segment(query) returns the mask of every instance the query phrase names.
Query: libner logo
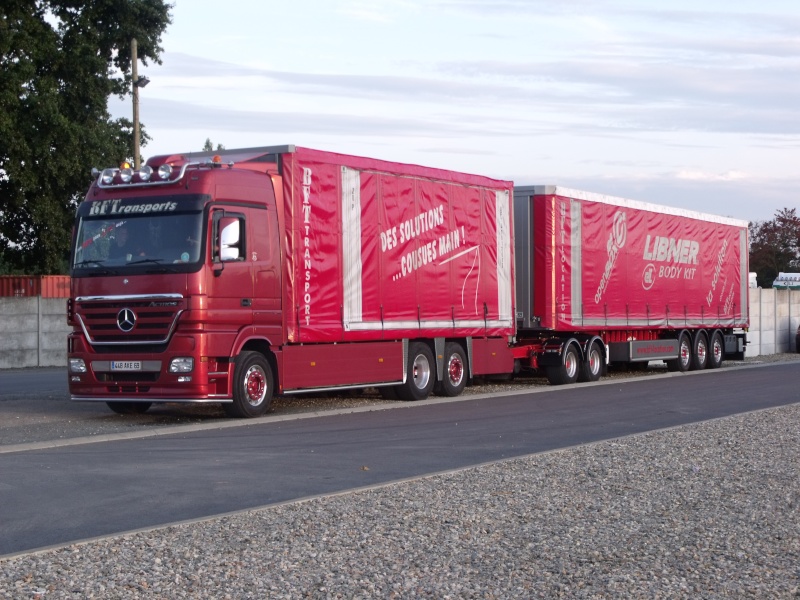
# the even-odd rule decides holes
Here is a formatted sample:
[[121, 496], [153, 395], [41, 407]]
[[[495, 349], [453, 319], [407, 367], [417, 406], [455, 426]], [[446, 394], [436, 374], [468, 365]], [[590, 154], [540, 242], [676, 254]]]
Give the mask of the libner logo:
[[649, 263], [645, 268], [643, 272], [642, 285], [644, 290], [648, 290], [652, 288], [652, 287], [655, 282], [655, 267], [653, 263]]
[[614, 216], [612, 228], [606, 245], [608, 257], [597, 291], [594, 298], [596, 304], [599, 304], [607, 287], [620, 251], [624, 246], [626, 241], [627, 233], [626, 213], [623, 211], [617, 211]]

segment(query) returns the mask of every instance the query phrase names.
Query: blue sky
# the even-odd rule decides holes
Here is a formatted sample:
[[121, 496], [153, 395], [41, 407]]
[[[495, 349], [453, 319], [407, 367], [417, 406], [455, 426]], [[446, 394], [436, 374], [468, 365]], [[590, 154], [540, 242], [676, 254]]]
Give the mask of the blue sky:
[[[152, 140], [142, 151], [143, 156], [202, 149], [206, 137], [229, 148], [289, 144], [482, 174], [521, 184], [552, 184], [750, 220], [769, 220], [779, 209], [800, 203], [800, 4], [793, 0], [612, 1], [600, 0], [295, 0], [291, 2], [176, 0], [171, 24], [163, 39], [163, 65], [139, 65], [152, 82], [140, 92], [140, 118]], [[131, 117], [131, 102], [129, 98], [109, 102], [111, 115]]]

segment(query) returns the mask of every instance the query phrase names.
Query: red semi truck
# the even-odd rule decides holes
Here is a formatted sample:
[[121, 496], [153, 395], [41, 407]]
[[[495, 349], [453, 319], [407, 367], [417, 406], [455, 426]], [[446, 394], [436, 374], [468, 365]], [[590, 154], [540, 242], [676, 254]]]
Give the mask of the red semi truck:
[[376, 387], [385, 397], [416, 401], [434, 393], [454, 397], [474, 377], [541, 371], [555, 384], [598, 379], [609, 363], [665, 360], [674, 371], [719, 366], [725, 356], [743, 356], [747, 319], [747, 223], [553, 187], [513, 187], [513, 183], [474, 175], [288, 146], [152, 157], [137, 173], [128, 166], [95, 172], [95, 181], [77, 211], [71, 256], [71, 292], [67, 317], [73, 329], [68, 342], [69, 387], [73, 401], [103, 401], [119, 413], [142, 413], [154, 402], [220, 402], [230, 416], [251, 417], [265, 413], [274, 394]]

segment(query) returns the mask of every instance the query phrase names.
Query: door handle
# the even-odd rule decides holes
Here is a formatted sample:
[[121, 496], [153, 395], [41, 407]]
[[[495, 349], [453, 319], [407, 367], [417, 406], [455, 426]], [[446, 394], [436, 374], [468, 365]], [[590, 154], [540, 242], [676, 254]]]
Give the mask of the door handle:
[[241, 306], [244, 307], [251, 307], [252, 303], [252, 300], [250, 299], [242, 299], [241, 302]]

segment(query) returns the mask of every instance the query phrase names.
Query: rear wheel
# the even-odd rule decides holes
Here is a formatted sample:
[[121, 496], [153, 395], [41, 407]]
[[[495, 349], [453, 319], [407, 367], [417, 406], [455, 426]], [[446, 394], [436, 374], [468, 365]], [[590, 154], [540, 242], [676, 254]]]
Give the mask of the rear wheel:
[[705, 369], [708, 363], [708, 339], [705, 333], [699, 332], [696, 336], [694, 341], [692, 353], [691, 368], [693, 370], [701, 370]]
[[270, 406], [274, 391], [274, 377], [271, 366], [263, 355], [257, 352], [245, 351], [238, 355], [235, 362], [233, 389], [233, 402], [229, 404], [223, 404], [223, 408], [228, 416], [240, 418], [249, 418], [261, 416], [267, 412]]
[[412, 342], [409, 347], [408, 361], [406, 382], [396, 388], [398, 398], [402, 400], [411, 401], [424, 399], [428, 397], [435, 383], [433, 353], [427, 345], [421, 342]]
[[601, 376], [603, 364], [603, 358], [600, 346], [597, 342], [593, 342], [590, 346], [585, 360], [581, 364], [578, 381], [589, 382], [598, 381]]
[[546, 372], [548, 380], [551, 385], [563, 385], [577, 382], [580, 362], [578, 352], [574, 345], [570, 344], [565, 351], [560, 365], [548, 367]]
[[668, 370], [672, 372], [684, 372], [689, 370], [692, 355], [690, 338], [687, 333], [682, 333], [679, 339], [679, 355], [677, 358], [666, 361]]
[[145, 413], [150, 407], [153, 404], [149, 402], [120, 402], [110, 401], [105, 404], [113, 411], [118, 414], [128, 415]]
[[466, 386], [467, 376], [465, 352], [460, 344], [453, 342], [448, 342], [445, 347], [445, 356], [442, 382], [436, 385], [436, 394], [451, 397], [458, 396]]
[[722, 364], [724, 357], [724, 344], [722, 335], [719, 331], [715, 331], [712, 336], [709, 346], [708, 361], [707, 367], [711, 369], [719, 368]]

